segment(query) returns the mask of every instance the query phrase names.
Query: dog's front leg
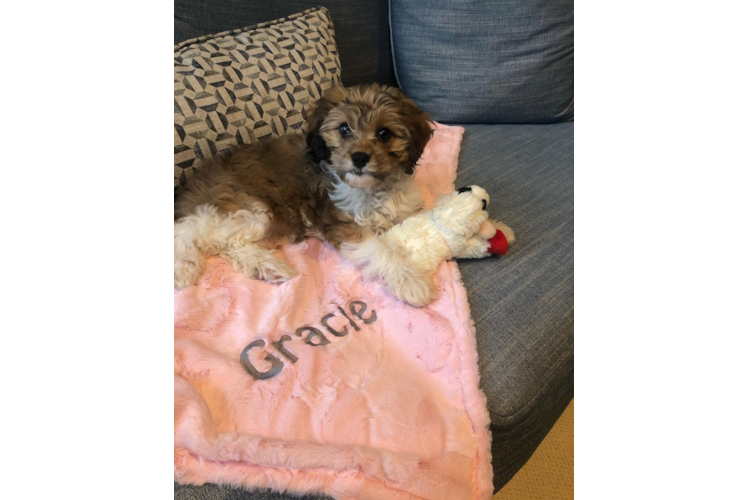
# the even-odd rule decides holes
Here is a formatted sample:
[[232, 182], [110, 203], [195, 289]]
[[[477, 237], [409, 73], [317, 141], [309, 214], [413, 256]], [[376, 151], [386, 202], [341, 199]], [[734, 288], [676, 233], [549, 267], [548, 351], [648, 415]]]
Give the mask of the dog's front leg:
[[437, 288], [432, 276], [433, 272], [419, 267], [416, 261], [407, 255], [407, 249], [388, 240], [386, 235], [377, 235], [358, 242], [345, 242], [340, 247], [341, 255], [362, 270], [363, 276], [368, 279], [377, 278], [382, 282], [387, 289], [399, 299], [417, 307], [425, 306], [435, 298]]

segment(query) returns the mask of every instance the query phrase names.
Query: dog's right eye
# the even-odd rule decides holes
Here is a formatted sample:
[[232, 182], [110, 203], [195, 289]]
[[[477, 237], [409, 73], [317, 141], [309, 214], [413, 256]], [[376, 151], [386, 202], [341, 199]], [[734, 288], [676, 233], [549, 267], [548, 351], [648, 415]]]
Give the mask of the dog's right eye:
[[344, 123], [340, 125], [339, 129], [341, 136], [341, 137], [345, 138], [351, 135], [351, 130], [348, 124], [349, 123]]

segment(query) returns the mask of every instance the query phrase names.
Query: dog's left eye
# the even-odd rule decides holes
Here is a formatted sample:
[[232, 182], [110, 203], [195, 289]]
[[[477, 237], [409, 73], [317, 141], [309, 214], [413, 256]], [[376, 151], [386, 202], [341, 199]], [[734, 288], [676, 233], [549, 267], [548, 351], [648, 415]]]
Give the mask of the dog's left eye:
[[387, 142], [390, 138], [391, 137], [391, 133], [387, 128], [383, 128], [378, 131], [378, 135], [379, 139], [383, 142]]
[[340, 125], [339, 130], [341, 137], [347, 137], [351, 135], [351, 130], [348, 124], [349, 123], [344, 123]]

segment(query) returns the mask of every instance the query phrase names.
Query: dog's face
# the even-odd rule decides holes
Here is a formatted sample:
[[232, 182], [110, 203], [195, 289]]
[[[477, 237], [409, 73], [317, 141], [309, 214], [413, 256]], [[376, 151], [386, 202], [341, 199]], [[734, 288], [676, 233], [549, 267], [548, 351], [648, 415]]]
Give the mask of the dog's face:
[[376, 189], [380, 186], [387, 186], [394, 180], [401, 178], [403, 173], [412, 174], [416, 164], [432, 133], [428, 116], [417, 107], [413, 101], [403, 96], [399, 90], [374, 84], [349, 88], [335, 87], [329, 90], [315, 103], [306, 125], [309, 154], [314, 163], [327, 162], [342, 181], [353, 187]]

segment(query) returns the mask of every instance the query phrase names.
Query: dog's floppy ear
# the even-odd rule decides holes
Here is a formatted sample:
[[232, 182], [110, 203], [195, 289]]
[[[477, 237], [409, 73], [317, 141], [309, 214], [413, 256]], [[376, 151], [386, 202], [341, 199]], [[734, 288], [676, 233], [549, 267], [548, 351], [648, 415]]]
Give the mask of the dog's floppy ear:
[[414, 101], [404, 96], [399, 89], [390, 87], [385, 91], [398, 100], [398, 113], [409, 131], [410, 135], [410, 139], [407, 151], [407, 159], [404, 165], [405, 172], [410, 175], [414, 172], [415, 166], [423, 152], [426, 145], [430, 139], [433, 132], [430, 125], [431, 119], [429, 115], [418, 108]]
[[347, 96], [347, 92], [343, 86], [336, 85], [324, 92], [320, 99], [313, 104], [306, 121], [305, 128], [307, 132], [306, 139], [308, 153], [313, 163], [318, 164], [322, 161], [329, 161], [330, 157], [330, 150], [320, 134], [320, 128], [328, 113]]

